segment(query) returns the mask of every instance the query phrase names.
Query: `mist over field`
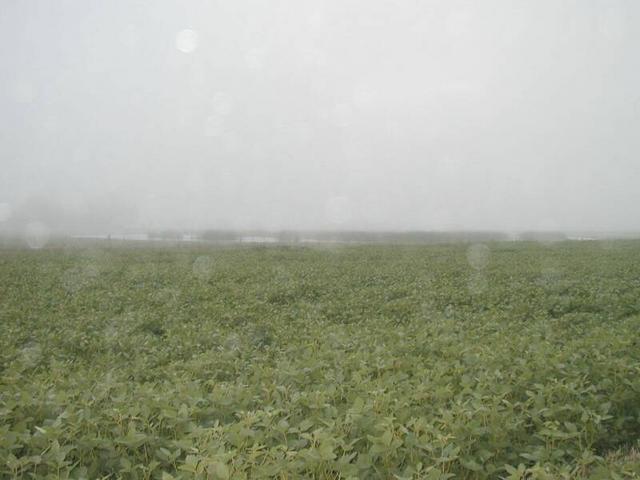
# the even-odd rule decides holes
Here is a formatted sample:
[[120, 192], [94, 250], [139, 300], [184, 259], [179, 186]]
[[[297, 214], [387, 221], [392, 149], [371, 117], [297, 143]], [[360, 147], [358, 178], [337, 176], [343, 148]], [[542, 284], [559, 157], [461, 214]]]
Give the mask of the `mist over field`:
[[222, 2], [132, 1], [9, 1], [0, 5], [0, 229], [21, 232], [28, 226], [76, 234], [177, 229], [517, 230], [640, 230], [640, 158], [640, 55], [640, 4], [633, 1], [432, 1]]

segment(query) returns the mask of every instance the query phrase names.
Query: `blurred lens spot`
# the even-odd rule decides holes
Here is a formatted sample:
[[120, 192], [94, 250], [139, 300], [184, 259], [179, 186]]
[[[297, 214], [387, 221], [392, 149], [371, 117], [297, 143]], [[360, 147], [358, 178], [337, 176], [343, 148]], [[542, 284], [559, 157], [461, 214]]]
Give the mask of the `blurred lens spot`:
[[193, 273], [198, 279], [204, 281], [208, 280], [211, 276], [213, 272], [214, 263], [212, 258], [208, 256], [199, 256], [194, 262], [192, 267]]
[[33, 249], [40, 249], [44, 247], [48, 242], [50, 237], [50, 232], [46, 225], [40, 222], [31, 222], [27, 224], [25, 232], [26, 240], [29, 247]]
[[481, 270], [485, 268], [488, 264], [489, 260], [490, 252], [489, 248], [483, 244], [474, 244], [468, 248], [466, 253], [468, 262], [471, 267], [477, 270]]
[[193, 30], [189, 29], [184, 29], [179, 32], [176, 36], [176, 48], [184, 53], [191, 53], [197, 48], [198, 44], [198, 37], [197, 33]]

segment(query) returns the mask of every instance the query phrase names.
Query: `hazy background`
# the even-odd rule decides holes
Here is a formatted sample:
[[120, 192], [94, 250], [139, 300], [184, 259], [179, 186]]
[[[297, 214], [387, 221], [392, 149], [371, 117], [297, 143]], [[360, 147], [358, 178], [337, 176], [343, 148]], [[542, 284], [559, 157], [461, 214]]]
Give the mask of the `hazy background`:
[[3, 0], [0, 4], [0, 229], [16, 229], [29, 222], [41, 222], [54, 230], [89, 232], [162, 228], [371, 229], [543, 229], [640, 230], [640, 1], [389, 1], [373, 0], [308, 2], [302, 1], [33, 1]]

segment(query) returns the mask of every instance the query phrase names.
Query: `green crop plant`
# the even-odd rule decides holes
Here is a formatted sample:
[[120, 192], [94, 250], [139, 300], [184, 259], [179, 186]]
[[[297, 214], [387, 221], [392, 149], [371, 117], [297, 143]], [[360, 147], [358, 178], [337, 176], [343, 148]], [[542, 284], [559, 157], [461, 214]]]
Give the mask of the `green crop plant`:
[[0, 478], [219, 479], [266, 478], [287, 479], [479, 479], [637, 478], [640, 474], [637, 451], [640, 432], [640, 241], [619, 241], [604, 248], [597, 242], [501, 243], [418, 246], [355, 246], [331, 248], [147, 247], [94, 245], [33, 250], [7, 249], [0, 252]]

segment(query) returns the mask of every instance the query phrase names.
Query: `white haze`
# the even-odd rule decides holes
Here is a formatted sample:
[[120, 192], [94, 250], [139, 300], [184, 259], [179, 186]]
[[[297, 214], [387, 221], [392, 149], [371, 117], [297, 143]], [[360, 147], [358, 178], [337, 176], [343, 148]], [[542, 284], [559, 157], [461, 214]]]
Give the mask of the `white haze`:
[[322, 1], [193, 1], [3, 0], [0, 10], [0, 228], [36, 221], [57, 229], [78, 232], [167, 228], [363, 229], [640, 230], [640, 1], [424, 1], [340, 0]]

